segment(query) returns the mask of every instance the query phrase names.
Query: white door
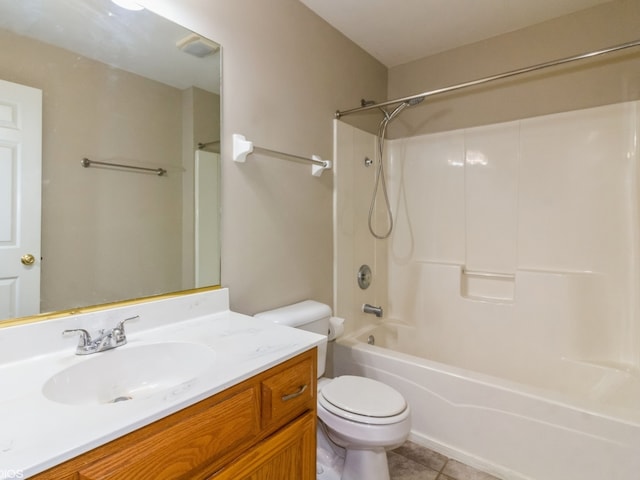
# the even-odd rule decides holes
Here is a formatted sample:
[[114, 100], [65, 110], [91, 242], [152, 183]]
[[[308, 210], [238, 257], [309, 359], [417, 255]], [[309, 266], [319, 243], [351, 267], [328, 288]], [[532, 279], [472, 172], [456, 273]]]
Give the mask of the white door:
[[37, 89], [0, 80], [0, 319], [39, 314], [40, 292], [41, 182], [42, 120], [42, 91]]

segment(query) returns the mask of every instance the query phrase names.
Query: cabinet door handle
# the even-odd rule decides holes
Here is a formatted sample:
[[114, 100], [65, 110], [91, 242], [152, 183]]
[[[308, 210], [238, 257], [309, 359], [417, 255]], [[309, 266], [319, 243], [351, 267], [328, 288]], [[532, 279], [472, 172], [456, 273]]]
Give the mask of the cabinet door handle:
[[297, 391], [290, 394], [284, 395], [281, 397], [282, 401], [287, 401], [295, 398], [303, 394], [306, 390], [308, 386], [307, 384], [303, 384], [305, 385], [301, 385]]

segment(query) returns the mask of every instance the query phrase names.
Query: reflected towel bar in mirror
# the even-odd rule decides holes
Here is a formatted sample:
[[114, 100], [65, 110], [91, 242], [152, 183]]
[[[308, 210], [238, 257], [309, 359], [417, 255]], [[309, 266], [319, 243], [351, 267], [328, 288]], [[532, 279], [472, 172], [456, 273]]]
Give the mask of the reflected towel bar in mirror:
[[86, 168], [90, 167], [92, 164], [113, 167], [129, 169], [154, 172], [157, 176], [163, 176], [167, 174], [167, 170], [162, 168], [151, 168], [134, 166], [122, 164], [113, 163], [91, 160], [87, 158], [82, 158], [81, 165]]
[[216, 141], [211, 141], [203, 143], [204, 142], [199, 142], [197, 145], [199, 150], [200, 149], [204, 149], [213, 146], [217, 146], [219, 149], [220, 141], [221, 140], [214, 140]]

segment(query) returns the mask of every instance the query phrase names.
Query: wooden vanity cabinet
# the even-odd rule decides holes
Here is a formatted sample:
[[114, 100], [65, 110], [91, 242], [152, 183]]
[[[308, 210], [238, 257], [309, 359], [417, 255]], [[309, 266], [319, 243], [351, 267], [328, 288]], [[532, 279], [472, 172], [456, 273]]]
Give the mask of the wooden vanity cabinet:
[[315, 480], [316, 424], [316, 348], [314, 348], [222, 392], [32, 477], [39, 480], [139, 480], [181, 479], [250, 480]]

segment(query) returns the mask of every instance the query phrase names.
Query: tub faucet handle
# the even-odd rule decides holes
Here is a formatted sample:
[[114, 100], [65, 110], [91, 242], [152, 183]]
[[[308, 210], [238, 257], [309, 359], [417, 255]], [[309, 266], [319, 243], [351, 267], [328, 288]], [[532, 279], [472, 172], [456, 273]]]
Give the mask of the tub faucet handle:
[[371, 304], [363, 304], [362, 309], [363, 313], [373, 314], [377, 317], [379, 318], [383, 316], [383, 308], [379, 306], [378, 307], [370, 305]]

